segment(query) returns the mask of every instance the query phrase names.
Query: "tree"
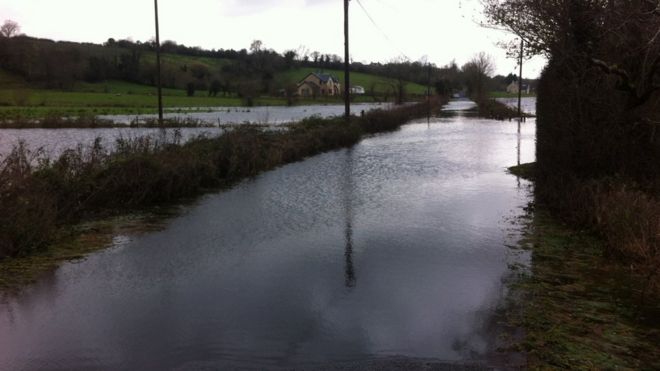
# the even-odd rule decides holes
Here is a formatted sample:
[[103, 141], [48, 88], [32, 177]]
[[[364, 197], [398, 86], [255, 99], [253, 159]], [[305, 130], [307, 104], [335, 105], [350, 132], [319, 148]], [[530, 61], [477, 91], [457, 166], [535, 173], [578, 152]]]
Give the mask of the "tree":
[[260, 40], [254, 40], [251, 44], [250, 48], [250, 52], [253, 54], [257, 54], [261, 51], [263, 46], [263, 42]]
[[486, 98], [486, 84], [490, 76], [494, 73], [495, 67], [492, 57], [482, 51], [476, 55], [467, 63], [463, 66], [462, 71], [465, 75], [468, 88], [468, 93], [474, 98], [478, 100], [482, 100]]
[[440, 79], [435, 82], [435, 90], [437, 95], [444, 96], [448, 96], [452, 94], [451, 84], [452, 83], [445, 79]]
[[16, 36], [20, 31], [20, 26], [15, 22], [11, 20], [6, 20], [0, 28], [0, 36], [7, 38], [10, 38]]
[[583, 1], [561, 0], [553, 2], [542, 2], [534, 0], [485, 0], [485, 11], [491, 23], [508, 29], [521, 37], [525, 42], [527, 55], [543, 55], [567, 65], [572, 64], [572, 69], [593, 67], [604, 74], [618, 79], [617, 90], [625, 92], [629, 95], [631, 106], [640, 106], [648, 102], [660, 88], [657, 79], [660, 72], [660, 8], [657, 1], [649, 0], [635, 0]]
[[509, 73], [506, 77], [505, 76], [504, 82], [507, 86], [514, 82], [518, 82], [518, 78], [516, 74]]
[[285, 64], [287, 69], [291, 69], [294, 66], [297, 55], [297, 52], [294, 50], [289, 50], [284, 53]]
[[195, 79], [199, 80], [203, 80], [208, 76], [210, 75], [210, 72], [207, 66], [203, 64], [199, 63], [194, 63], [189, 68], [191, 73]]
[[541, 54], [549, 59], [538, 86], [538, 110], [537, 155], [538, 167], [551, 176], [565, 172], [577, 174], [582, 178], [590, 176], [601, 177], [607, 175], [628, 176], [641, 181], [660, 178], [660, 137], [657, 133], [660, 116], [660, 12], [657, 0], [598, 0], [586, 1], [564, 0], [549, 1], [527, 0], [486, 0], [486, 14], [492, 24], [509, 29], [524, 40], [526, 54]]
[[321, 57], [321, 53], [317, 52], [319, 51], [315, 51], [311, 53], [311, 57], [314, 64], [317, 65], [319, 62], [319, 58]]
[[196, 86], [194, 82], [188, 82], [186, 85], [186, 92], [188, 97], [191, 97], [195, 95]]
[[222, 84], [218, 79], [214, 79], [211, 83], [209, 89], [209, 96], [216, 97], [218, 94], [222, 89]]
[[400, 104], [404, 103], [406, 99], [406, 87], [408, 82], [406, 74], [411, 64], [407, 58], [403, 57], [399, 57], [394, 59], [388, 64], [386, 69], [388, 77], [390, 77], [389, 83], [395, 95], [395, 103]]

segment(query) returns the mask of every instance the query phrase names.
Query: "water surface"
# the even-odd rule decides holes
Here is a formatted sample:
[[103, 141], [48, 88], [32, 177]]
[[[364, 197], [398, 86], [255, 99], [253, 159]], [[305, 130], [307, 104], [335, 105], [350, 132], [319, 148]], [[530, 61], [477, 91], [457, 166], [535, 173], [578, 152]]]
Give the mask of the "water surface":
[[[150, 128], [103, 128], [91, 129], [87, 128], [47, 129], [0, 129], [0, 159], [8, 154], [21, 140], [32, 150], [40, 149], [49, 156], [58, 156], [66, 149], [74, 148], [79, 145], [88, 146], [93, 143], [96, 138], [100, 138], [105, 146], [110, 150], [114, 148], [115, 141], [119, 138], [134, 138], [142, 136], [149, 136], [156, 140], [160, 140], [163, 134], [162, 130]], [[300, 121], [313, 116], [325, 118], [344, 115], [344, 105], [310, 105], [308, 106], [278, 107], [229, 107], [207, 108], [203, 111], [196, 111], [188, 109], [183, 110], [179, 113], [169, 113], [164, 116], [169, 119], [191, 119], [214, 125], [239, 125], [247, 123], [274, 126]], [[221, 128], [183, 128], [179, 129], [183, 141], [199, 135], [217, 136], [224, 132]], [[130, 124], [133, 120], [157, 119], [156, 115], [114, 115], [98, 117], [120, 124]], [[365, 103], [352, 105], [352, 111], [357, 114], [375, 109], [388, 109], [393, 106], [389, 103]], [[172, 137], [173, 129], [166, 129], [166, 136]]]
[[[316, 116], [324, 118], [343, 115], [345, 108], [343, 104], [325, 104], [323, 105], [285, 106], [232, 107], [211, 107], [196, 109], [183, 108], [178, 112], [165, 113], [165, 117], [169, 119], [192, 119], [215, 124], [240, 124], [248, 122], [262, 124], [279, 124], [298, 121], [311, 116]], [[111, 120], [117, 123], [129, 123], [135, 120], [156, 119], [157, 115], [114, 115], [100, 116], [101, 118]], [[358, 113], [363, 110], [367, 111], [379, 108], [387, 109], [392, 107], [392, 103], [361, 103], [352, 105], [353, 113]]]
[[331, 152], [269, 172], [225, 192], [204, 196], [160, 232], [116, 237], [114, 246], [77, 263], [68, 263], [17, 296], [7, 297], [0, 305], [0, 369], [48, 370], [53, 369], [260, 369], [308, 367], [312, 369], [328, 364], [397, 358], [438, 360], [444, 362], [487, 362], [497, 336], [491, 328], [493, 314], [505, 291], [502, 280], [508, 273], [507, 264], [513, 258], [506, 245], [515, 235], [509, 222], [530, 199], [525, 182], [505, 173], [505, 168], [517, 162], [517, 145], [523, 163], [534, 160], [534, 126], [531, 120], [524, 124], [520, 137], [515, 123], [453, 117], [408, 124], [397, 132], [367, 138], [353, 148]]
[[[521, 105], [522, 111], [529, 114], [536, 115], [536, 107], [537, 97], [523, 97], [521, 100]], [[513, 108], [517, 109], [518, 105], [518, 98], [497, 98], [497, 100]]]

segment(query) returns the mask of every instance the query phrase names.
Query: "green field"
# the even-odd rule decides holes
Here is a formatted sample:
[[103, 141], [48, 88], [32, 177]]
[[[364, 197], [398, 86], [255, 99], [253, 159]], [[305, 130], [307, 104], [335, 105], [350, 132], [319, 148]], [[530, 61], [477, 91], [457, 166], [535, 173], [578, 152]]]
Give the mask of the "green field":
[[[128, 114], [140, 114], [155, 113], [157, 105], [156, 89], [151, 86], [147, 86], [118, 81], [96, 84], [80, 83], [71, 91], [64, 91], [41, 89], [33, 89], [26, 86], [16, 86], [12, 88], [5, 88], [4, 83], [0, 91], [0, 119], [20, 117], [25, 118], [35, 118], [50, 115], [64, 116], [81, 115]], [[166, 110], [175, 110], [179, 108], [231, 106], [242, 106], [242, 100], [236, 97], [208, 97], [205, 92], [199, 92], [193, 97], [187, 97], [185, 91], [173, 89], [163, 89], [163, 102]], [[286, 103], [283, 99], [267, 97], [263, 97], [256, 100], [255, 105], [282, 105]]]
[[[99, 83], [77, 82], [70, 90], [60, 90], [46, 89], [30, 84], [18, 77], [0, 69], [0, 119], [38, 118], [50, 115], [63, 116], [130, 114], [148, 114], [156, 112], [157, 103], [156, 88], [152, 86], [136, 84], [123, 81], [110, 81]], [[163, 101], [166, 111], [176, 111], [182, 108], [191, 108], [208, 109], [214, 107], [240, 106], [245, 103], [237, 96], [227, 96], [209, 97], [206, 91], [197, 91], [195, 96], [189, 97], [183, 89], [163, 89]], [[369, 90], [372, 86], [381, 99], [390, 88], [394, 80], [379, 76], [352, 72], [352, 85], [360, 85]], [[177, 65], [200, 63], [205, 65], [211, 70], [218, 70], [228, 61], [221, 59], [165, 55], [163, 58], [164, 64]], [[284, 86], [301, 80], [316, 69], [312, 68], [299, 68], [277, 74], [275, 78], [276, 83]], [[287, 103], [284, 98], [264, 96], [256, 99], [254, 104], [264, 106], [281, 106]], [[295, 104], [324, 104], [341, 103], [341, 97], [298, 100]], [[425, 94], [426, 88], [420, 84], [408, 83], [406, 89], [408, 94]], [[326, 70], [323, 72], [332, 74], [343, 82], [344, 71]], [[374, 98], [366, 96], [356, 96], [354, 102], [371, 102]], [[146, 55], [147, 63], [150, 56]]]

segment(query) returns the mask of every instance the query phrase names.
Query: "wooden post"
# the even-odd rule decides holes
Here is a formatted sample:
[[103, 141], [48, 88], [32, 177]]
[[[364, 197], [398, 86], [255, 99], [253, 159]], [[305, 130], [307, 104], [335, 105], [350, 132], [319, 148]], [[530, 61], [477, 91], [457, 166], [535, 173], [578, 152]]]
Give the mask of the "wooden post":
[[522, 121], [523, 119], [522, 109], [521, 105], [522, 101], [522, 94], [523, 80], [522, 76], [523, 70], [523, 59], [524, 45], [524, 41], [521, 36], [520, 54], [519, 79], [518, 105], [518, 111], [519, 121]]
[[345, 49], [345, 64], [344, 68], [345, 76], [344, 82], [345, 116], [347, 123], [350, 119], [351, 110], [350, 105], [350, 65], [349, 42], [349, 0], [344, 0], [344, 27]]
[[162, 95], [161, 72], [161, 64], [160, 47], [159, 24], [158, 4], [158, 0], [154, 0], [155, 10], [155, 16], [156, 38], [156, 55], [157, 83], [158, 105], [158, 109], [159, 125], [163, 126], [163, 108]]

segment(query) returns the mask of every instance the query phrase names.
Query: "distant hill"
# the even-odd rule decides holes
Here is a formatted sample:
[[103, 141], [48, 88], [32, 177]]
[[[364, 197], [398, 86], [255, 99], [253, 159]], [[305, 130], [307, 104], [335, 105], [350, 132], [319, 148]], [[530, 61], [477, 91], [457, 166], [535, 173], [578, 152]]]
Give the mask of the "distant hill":
[[[156, 104], [156, 55], [153, 44], [111, 39], [103, 45], [84, 43], [63, 42], [21, 36], [10, 38], [0, 38], [0, 100], [0, 118], [10, 118], [16, 115], [41, 116], [52, 113], [60, 115], [135, 113], [152, 112]], [[295, 53], [288, 52], [283, 55], [267, 50], [248, 52], [244, 50], [205, 50], [178, 45], [167, 41], [163, 46], [161, 65], [166, 107], [201, 107], [242, 105], [248, 102], [253, 104], [282, 105], [292, 102], [283, 96], [283, 91], [291, 92], [291, 87], [312, 72], [321, 71], [334, 75], [343, 82], [342, 61], [336, 56], [321, 56], [314, 60], [295, 58]], [[351, 83], [365, 88], [367, 95], [356, 97], [356, 101], [393, 100], [398, 84], [405, 79], [395, 79], [387, 72], [396, 71], [400, 77], [409, 70], [419, 70], [419, 65], [368, 65], [356, 64]], [[427, 88], [417, 83], [405, 81], [405, 92], [412, 96], [425, 94]], [[320, 103], [340, 101], [340, 97], [326, 97], [308, 101]]]
[[[0, 48], [8, 52], [0, 56], [0, 69], [19, 77], [33, 87], [67, 90], [74, 90], [79, 82], [96, 83], [109, 80], [122, 81], [147, 85], [156, 85], [156, 57], [153, 44], [127, 41], [116, 41], [111, 39], [103, 45], [85, 43], [59, 42], [22, 36], [9, 39], [0, 39]], [[213, 94], [272, 95], [289, 84], [297, 82], [310, 72], [320, 70], [332, 73], [343, 80], [340, 60], [336, 57], [322, 57], [316, 61], [297, 61], [287, 54], [283, 55], [268, 50], [248, 52], [244, 50], [238, 51], [209, 51], [182, 46], [167, 41], [163, 46], [162, 63], [162, 83], [167, 88], [191, 90], [213, 90]], [[386, 74], [379, 74], [362, 71], [354, 74], [353, 82], [372, 92], [385, 93], [394, 80]], [[426, 90], [420, 85], [410, 83], [409, 93], [422, 94]], [[383, 70], [383, 65], [375, 65], [374, 69]], [[361, 69], [369, 68], [361, 64]]]

